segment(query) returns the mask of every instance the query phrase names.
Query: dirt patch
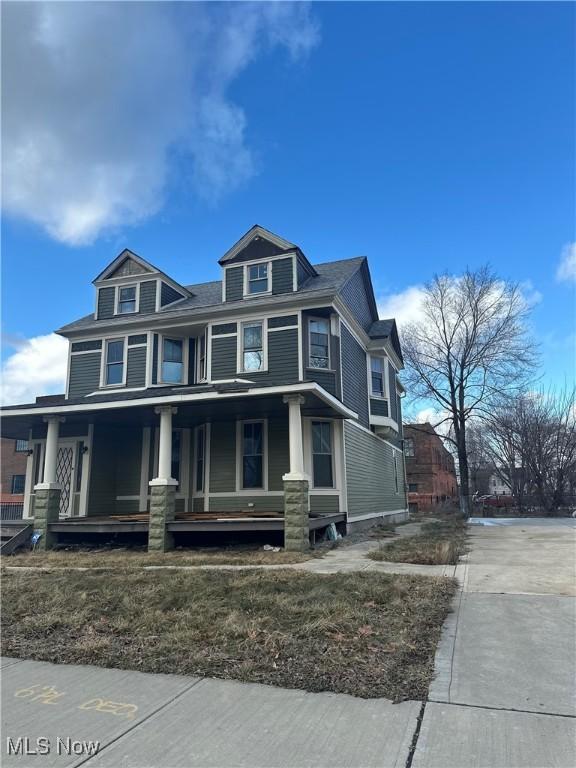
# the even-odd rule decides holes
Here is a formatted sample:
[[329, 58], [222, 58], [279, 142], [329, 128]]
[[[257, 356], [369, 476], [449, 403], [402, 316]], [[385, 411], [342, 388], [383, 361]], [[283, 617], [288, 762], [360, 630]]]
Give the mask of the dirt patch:
[[435, 648], [455, 590], [454, 580], [375, 574], [312, 575], [290, 571], [192, 572], [114, 571], [100, 572], [3, 573], [2, 652], [9, 656], [63, 663], [78, 663], [134, 670], [226, 678], [315, 691], [331, 691], [365, 697], [386, 697], [395, 701], [425, 698], [433, 672]]
[[382, 543], [378, 549], [368, 553], [369, 558], [378, 561], [397, 562], [427, 565], [433, 565], [456, 564], [466, 551], [467, 525], [465, 520], [458, 516], [423, 524], [421, 533], [417, 535]]

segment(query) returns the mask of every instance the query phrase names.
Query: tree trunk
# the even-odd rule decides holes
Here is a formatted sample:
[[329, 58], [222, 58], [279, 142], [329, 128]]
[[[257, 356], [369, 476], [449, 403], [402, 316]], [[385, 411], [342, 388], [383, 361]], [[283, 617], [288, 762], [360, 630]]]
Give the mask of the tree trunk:
[[455, 435], [456, 439], [460, 478], [459, 493], [460, 509], [463, 516], [467, 518], [471, 516], [470, 488], [470, 484], [468, 460], [466, 441], [465, 424], [458, 423], [455, 427]]

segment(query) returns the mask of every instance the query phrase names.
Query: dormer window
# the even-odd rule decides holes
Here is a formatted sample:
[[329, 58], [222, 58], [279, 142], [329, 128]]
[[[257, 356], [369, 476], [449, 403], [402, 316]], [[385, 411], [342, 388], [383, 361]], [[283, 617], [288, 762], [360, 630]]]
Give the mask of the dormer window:
[[270, 292], [269, 283], [270, 273], [269, 262], [257, 264], [248, 265], [246, 269], [246, 295], [255, 295]]
[[122, 314], [135, 313], [137, 310], [137, 289], [135, 285], [132, 286], [118, 287], [117, 298], [117, 314]]

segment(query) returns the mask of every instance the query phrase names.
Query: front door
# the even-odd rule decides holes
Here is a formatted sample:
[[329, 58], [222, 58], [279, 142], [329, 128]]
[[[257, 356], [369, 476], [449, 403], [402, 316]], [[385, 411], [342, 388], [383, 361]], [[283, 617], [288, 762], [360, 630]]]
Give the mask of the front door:
[[76, 446], [74, 441], [60, 441], [58, 446], [56, 468], [56, 480], [61, 485], [60, 512], [60, 517], [67, 517], [72, 514], [73, 492], [74, 464]]

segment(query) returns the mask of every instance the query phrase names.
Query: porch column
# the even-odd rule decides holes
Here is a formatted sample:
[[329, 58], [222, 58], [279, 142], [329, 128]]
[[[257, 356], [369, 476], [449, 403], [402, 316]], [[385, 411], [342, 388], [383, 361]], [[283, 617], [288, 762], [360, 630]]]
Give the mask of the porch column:
[[50, 531], [50, 524], [59, 520], [61, 487], [57, 480], [57, 463], [59, 428], [65, 418], [56, 416], [47, 416], [43, 418], [47, 425], [47, 433], [44, 458], [43, 481], [34, 486], [35, 497], [34, 502], [34, 531], [41, 534], [35, 549], [45, 550], [53, 547], [57, 536]]
[[160, 406], [155, 409], [156, 413], [160, 415], [159, 455], [158, 476], [149, 483], [151, 490], [148, 551], [166, 551], [173, 548], [173, 536], [167, 529], [167, 524], [175, 519], [175, 497], [178, 481], [171, 477], [172, 453], [172, 417], [178, 410], [171, 406]]
[[283, 476], [284, 492], [284, 532], [285, 550], [302, 551], [309, 547], [309, 478], [304, 472], [304, 463], [301, 408], [305, 401], [303, 395], [284, 395], [283, 402], [289, 406], [289, 441], [290, 471]]

